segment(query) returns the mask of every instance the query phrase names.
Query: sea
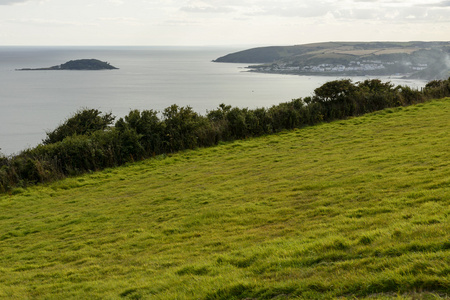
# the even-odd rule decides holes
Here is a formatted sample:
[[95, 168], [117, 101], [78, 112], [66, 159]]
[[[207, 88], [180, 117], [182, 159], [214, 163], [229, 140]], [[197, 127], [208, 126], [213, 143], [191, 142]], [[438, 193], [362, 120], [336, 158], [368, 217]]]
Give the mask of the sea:
[[[126, 115], [133, 109], [141, 110], [152, 109], [160, 112], [173, 104], [180, 106], [189, 106], [200, 115], [206, 115], [208, 111], [215, 109], [222, 103], [241, 108], [269, 107], [301, 97], [311, 96], [316, 88], [328, 81], [339, 79], [338, 77], [267, 74], [248, 72], [247, 64], [223, 63], [214, 63], [214, 59], [246, 48], [232, 47], [126, 47], [37, 47], [1, 46], [0, 51], [0, 154], [7, 156], [16, 155], [22, 151], [37, 146], [46, 136], [46, 132], [54, 129], [77, 111], [84, 108], [97, 109], [105, 113], [112, 113], [117, 119]], [[60, 65], [70, 60], [92, 58], [107, 62], [120, 69], [114, 70], [86, 71], [16, 71], [22, 68], [39, 68]], [[418, 80], [408, 80], [392, 77], [380, 77], [381, 80], [417, 88], [423, 87], [427, 82]], [[369, 77], [349, 77], [355, 82], [367, 79]]]

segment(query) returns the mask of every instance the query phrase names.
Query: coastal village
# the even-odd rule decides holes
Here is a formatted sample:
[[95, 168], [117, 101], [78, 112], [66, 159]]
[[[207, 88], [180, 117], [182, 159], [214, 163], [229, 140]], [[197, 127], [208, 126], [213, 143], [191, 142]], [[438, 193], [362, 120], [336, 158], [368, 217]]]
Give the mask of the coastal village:
[[377, 60], [364, 60], [360, 61], [350, 61], [348, 65], [338, 64], [329, 64], [309, 65], [301, 67], [286, 63], [278, 63], [268, 66], [258, 67], [256, 71], [267, 72], [287, 72], [322, 73], [331, 72], [329, 73], [346, 72], [367, 72], [387, 69], [388, 67], [394, 68], [396, 65], [404, 67], [412, 71], [418, 71], [425, 70], [428, 66], [428, 64], [414, 64], [410, 62], [401, 62], [397, 61], [389, 62], [384, 62]]

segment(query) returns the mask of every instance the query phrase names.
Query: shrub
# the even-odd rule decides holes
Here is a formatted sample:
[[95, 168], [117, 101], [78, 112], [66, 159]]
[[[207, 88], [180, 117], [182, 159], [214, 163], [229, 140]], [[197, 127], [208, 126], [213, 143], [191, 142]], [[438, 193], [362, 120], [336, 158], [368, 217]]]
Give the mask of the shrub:
[[366, 80], [358, 84], [358, 90], [356, 93], [356, 101], [355, 105], [356, 109], [355, 113], [358, 115], [383, 109], [387, 107], [398, 106], [399, 104], [399, 98], [397, 94], [397, 90], [394, 85], [389, 82], [384, 83], [377, 79], [373, 79], [371, 80]]
[[297, 109], [295, 103], [302, 100], [298, 99], [290, 102], [282, 103], [276, 106], [272, 106], [269, 111], [270, 116], [272, 125], [272, 131], [277, 132], [287, 129], [292, 129], [300, 127], [305, 122], [301, 119], [303, 107], [297, 104]]
[[175, 152], [180, 150], [197, 148], [198, 145], [196, 133], [198, 129], [206, 124], [206, 118], [200, 116], [193, 111], [191, 107], [180, 107], [176, 105], [172, 105], [163, 111], [163, 119], [164, 137], [163, 141], [164, 145], [164, 150], [167, 152]]
[[400, 86], [402, 87], [398, 87], [399, 91], [399, 97], [401, 105], [405, 105], [404, 106], [423, 102], [425, 99], [424, 94], [417, 90], [411, 88], [407, 86]]
[[26, 150], [15, 156], [8, 158], [0, 153], [0, 192], [5, 192], [15, 187], [24, 187], [31, 184], [59, 179], [67, 176], [116, 166], [159, 154], [214, 145], [220, 142], [267, 134], [366, 113], [386, 108], [422, 102], [432, 97], [450, 96], [450, 78], [446, 80], [437, 80], [429, 82], [422, 92], [408, 87], [400, 86], [395, 87], [389, 82], [383, 83], [378, 79], [368, 80], [354, 84], [349, 79], [331, 81], [316, 89], [312, 97], [294, 99], [269, 108], [243, 109], [220, 104], [218, 108], [207, 113], [206, 117], [200, 116], [189, 107], [170, 106], [162, 112], [162, 120], [158, 116], [158, 112], [151, 110], [133, 110], [126, 116], [120, 119], [111, 127], [114, 117], [110, 114], [105, 114], [95, 109], [81, 109], [54, 130], [48, 133], [42, 145]]
[[244, 138], [248, 137], [248, 133], [246, 121], [246, 111], [238, 108], [233, 108], [227, 113], [226, 117], [228, 122], [230, 137], [234, 139], [237, 139]]
[[353, 115], [355, 110], [355, 95], [357, 91], [357, 87], [348, 79], [341, 80], [329, 81], [320, 87], [315, 89], [314, 92], [313, 102], [320, 103], [324, 109], [324, 119], [328, 121], [344, 118]]
[[67, 137], [75, 135], [87, 135], [99, 130], [103, 130], [107, 128], [114, 121], [115, 117], [110, 113], [102, 115], [101, 116], [102, 112], [96, 109], [89, 109], [85, 108], [78, 111], [72, 116], [54, 130], [46, 133], [47, 137], [43, 141], [44, 144], [50, 144], [58, 142], [63, 140]]
[[231, 105], [226, 105], [221, 103], [218, 109], [207, 112], [207, 118], [210, 124], [212, 130], [215, 134], [215, 140], [216, 138], [215, 145], [220, 141], [226, 141], [231, 139], [229, 123], [227, 116], [231, 109]]
[[131, 133], [123, 134], [128, 130], [134, 130], [138, 137], [139, 142], [142, 148], [144, 155], [150, 155], [155, 153], [159, 154], [163, 152], [163, 135], [164, 127], [162, 121], [158, 118], [156, 110], [145, 110], [141, 112], [137, 110], [132, 110], [124, 119], [120, 118], [116, 123], [115, 126], [123, 136], [130, 136]]
[[431, 98], [441, 98], [450, 96], [450, 77], [446, 80], [434, 80], [427, 83], [423, 91], [423, 93], [426, 97]]

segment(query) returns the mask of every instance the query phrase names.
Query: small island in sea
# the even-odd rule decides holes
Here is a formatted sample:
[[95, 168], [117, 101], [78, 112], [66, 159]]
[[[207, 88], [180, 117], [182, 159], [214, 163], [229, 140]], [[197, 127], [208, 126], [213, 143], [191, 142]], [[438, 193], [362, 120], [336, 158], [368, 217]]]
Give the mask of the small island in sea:
[[106, 70], [119, 69], [105, 62], [95, 59], [80, 59], [78, 60], [72, 60], [60, 65], [44, 68], [29, 68], [17, 69], [15, 70], [22, 71], [46, 70]]

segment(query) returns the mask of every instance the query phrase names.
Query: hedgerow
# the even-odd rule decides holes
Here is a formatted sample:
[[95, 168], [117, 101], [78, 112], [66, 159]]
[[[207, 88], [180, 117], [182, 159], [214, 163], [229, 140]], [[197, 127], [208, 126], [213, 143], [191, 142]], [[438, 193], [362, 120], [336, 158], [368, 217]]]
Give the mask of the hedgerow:
[[224, 104], [202, 116], [193, 111], [191, 107], [170, 106], [160, 113], [153, 110], [131, 110], [127, 116], [114, 122], [115, 118], [111, 113], [105, 114], [98, 110], [85, 108], [77, 112], [54, 130], [49, 132], [41, 145], [23, 151], [11, 157], [0, 156], [0, 192], [8, 192], [15, 188], [22, 188], [39, 183], [44, 183], [75, 175], [117, 166], [159, 155], [190, 149], [213, 146], [220, 142], [259, 136], [364, 114], [387, 108], [409, 105], [450, 96], [450, 78], [446, 80], [436, 80], [429, 82], [421, 91], [405, 86], [395, 86], [389, 82], [384, 82], [374, 79], [354, 83], [348, 79], [330, 81], [315, 90], [312, 97], [300, 98], [266, 108], [253, 109], [233, 107]]

